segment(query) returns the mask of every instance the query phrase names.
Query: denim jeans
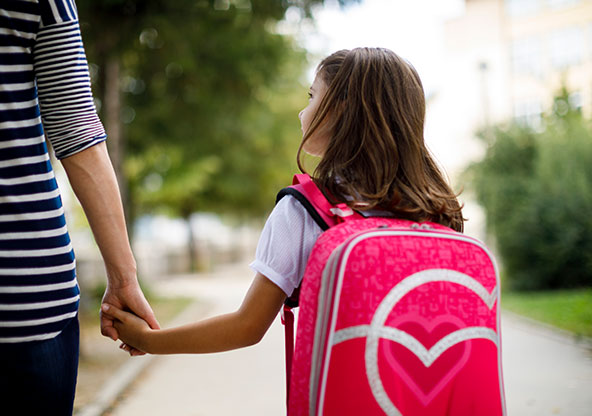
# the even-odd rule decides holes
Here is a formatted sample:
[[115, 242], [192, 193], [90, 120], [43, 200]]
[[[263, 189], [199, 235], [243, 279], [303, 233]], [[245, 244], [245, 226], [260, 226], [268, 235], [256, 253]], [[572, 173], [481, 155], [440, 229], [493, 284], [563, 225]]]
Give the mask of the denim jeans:
[[79, 352], [79, 326], [77, 317], [70, 322], [58, 336], [50, 340], [30, 342], [15, 344], [0, 344], [0, 414], [8, 416], [17, 415], [33, 416], [42, 415], [68, 416], [72, 414], [77, 375]]

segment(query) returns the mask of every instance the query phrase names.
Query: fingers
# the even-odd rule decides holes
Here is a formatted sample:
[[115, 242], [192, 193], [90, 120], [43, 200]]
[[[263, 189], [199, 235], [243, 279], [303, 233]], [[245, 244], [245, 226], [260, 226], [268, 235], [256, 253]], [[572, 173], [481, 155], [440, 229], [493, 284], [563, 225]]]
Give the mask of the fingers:
[[110, 326], [111, 327], [102, 327], [101, 329], [101, 333], [102, 335], [111, 339], [115, 342], [118, 338], [118, 333], [114, 327]]
[[122, 316], [124, 313], [117, 308], [112, 305], [107, 304], [103, 304], [100, 311], [101, 331], [102, 335], [110, 338], [115, 341], [119, 338], [119, 335], [117, 329], [114, 324], [114, 320], [123, 320]]
[[115, 307], [121, 310], [125, 310], [130, 312], [144, 320], [151, 329], [160, 329], [160, 326], [151, 308], [139, 286], [137, 284], [115, 290], [107, 289], [103, 298], [103, 304], [107, 304], [111, 307]]
[[147, 316], [145, 320], [146, 320], [151, 329], [160, 329], [160, 325], [155, 316], [152, 312], [151, 315]]
[[107, 322], [102, 329], [103, 333], [114, 334], [118, 338], [112, 338], [126, 341], [120, 345], [120, 349], [127, 352], [132, 356], [137, 356], [144, 355], [146, 353], [126, 343], [135, 338], [134, 344], [139, 340], [133, 336], [140, 331], [150, 328], [150, 324], [146, 322], [144, 318], [132, 313], [123, 310], [119, 307], [106, 302], [101, 305], [101, 317]]
[[102, 335], [110, 338], [115, 341], [118, 339], [118, 334], [116, 330], [113, 325], [113, 318], [105, 314], [101, 310], [100, 315], [100, 327]]
[[151, 329], [160, 329], [160, 326], [151, 307], [147, 301], [142, 295], [138, 306], [133, 310], [135, 314], [145, 320]]
[[122, 342], [119, 348], [129, 353], [130, 356], [141, 356], [146, 355], [146, 353], [131, 346], [127, 344], [123, 343]]
[[111, 318], [110, 320], [116, 319], [122, 322], [126, 321], [126, 312], [123, 311], [114, 306], [107, 303], [103, 303], [101, 306], [101, 312], [109, 317], [106, 318], [108, 321], [110, 317]]

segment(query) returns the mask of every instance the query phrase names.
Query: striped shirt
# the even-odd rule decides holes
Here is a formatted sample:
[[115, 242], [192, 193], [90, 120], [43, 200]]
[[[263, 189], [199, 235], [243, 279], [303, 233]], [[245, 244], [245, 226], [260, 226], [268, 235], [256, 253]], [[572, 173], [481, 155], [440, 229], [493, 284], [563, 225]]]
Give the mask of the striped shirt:
[[65, 158], [105, 140], [106, 136], [93, 104], [88, 67], [82, 43], [74, 0], [1, 0], [0, 5], [0, 343], [14, 343], [49, 339], [56, 336], [76, 316], [79, 300], [79, 290], [76, 278], [74, 254], [66, 226], [61, 198], [50, 162], [45, 137], [51, 142], [57, 158]]

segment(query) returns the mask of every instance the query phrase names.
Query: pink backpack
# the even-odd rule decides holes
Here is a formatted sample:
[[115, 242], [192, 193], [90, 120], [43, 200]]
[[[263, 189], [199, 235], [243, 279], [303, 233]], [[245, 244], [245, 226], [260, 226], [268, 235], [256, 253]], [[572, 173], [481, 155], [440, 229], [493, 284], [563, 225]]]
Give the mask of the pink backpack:
[[488, 416], [506, 415], [501, 365], [499, 279], [494, 259], [482, 243], [441, 225], [375, 217], [365, 218], [343, 205], [332, 206], [307, 175], [295, 175], [294, 185], [281, 191], [277, 199], [287, 194], [295, 196], [325, 231], [316, 242], [309, 258], [300, 292], [296, 345], [293, 350], [293, 316], [288, 305], [284, 308], [288, 389], [288, 416], [403, 415], [407, 416], [470, 415]]

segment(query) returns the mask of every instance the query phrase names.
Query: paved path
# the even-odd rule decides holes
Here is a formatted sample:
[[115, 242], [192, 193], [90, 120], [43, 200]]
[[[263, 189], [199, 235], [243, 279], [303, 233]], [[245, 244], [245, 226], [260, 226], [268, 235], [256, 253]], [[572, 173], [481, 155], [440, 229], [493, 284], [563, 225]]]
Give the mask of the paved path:
[[506, 313], [502, 315], [502, 346], [504, 377], [508, 412], [509, 416], [544, 416], [549, 415], [592, 416], [592, 351], [589, 346], [577, 345], [569, 337], [527, 322], [515, 316]]
[[[285, 413], [285, 396], [283, 328], [278, 318], [262, 341], [255, 346], [239, 350], [215, 354], [195, 355], [160, 356], [155, 359], [109, 415], [116, 416], [154, 415], [187, 416], [251, 416], [281, 415]], [[158, 289], [162, 294], [190, 295], [202, 300], [211, 301], [214, 305], [207, 315], [214, 315], [233, 311], [239, 306], [248, 287], [253, 273], [245, 267], [227, 269], [227, 275], [208, 278], [190, 276], [161, 284]], [[187, 321], [196, 320], [205, 316], [193, 316], [189, 313], [184, 315]]]
[[[243, 350], [207, 355], [162, 356], [155, 359], [108, 415], [115, 416], [154, 415], [197, 416], [220, 416], [233, 415], [252, 416], [285, 415], [284, 401], [285, 397], [282, 327], [278, 319], [260, 344]], [[538, 416], [553, 415], [592, 416], [592, 353], [563, 336], [531, 325], [511, 315], [504, 314], [502, 326], [504, 371], [508, 412], [510, 416]], [[225, 275], [209, 278], [180, 278], [160, 284], [159, 290], [163, 293], [193, 295], [198, 299], [206, 299], [216, 304], [209, 314], [214, 314], [232, 311], [238, 306], [250, 282], [251, 273], [245, 266], [226, 270]], [[184, 316], [188, 320], [196, 319], [190, 312]]]

